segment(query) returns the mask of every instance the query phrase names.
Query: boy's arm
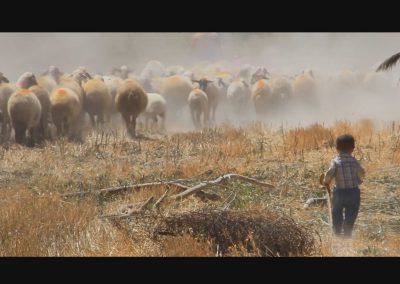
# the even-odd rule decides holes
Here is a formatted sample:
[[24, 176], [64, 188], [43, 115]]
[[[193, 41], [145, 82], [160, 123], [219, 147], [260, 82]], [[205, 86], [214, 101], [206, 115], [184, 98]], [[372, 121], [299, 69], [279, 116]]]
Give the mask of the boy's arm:
[[336, 164], [334, 160], [333, 160], [329, 168], [325, 174], [324, 181], [323, 179], [323, 184], [328, 187], [329, 187], [330, 184], [332, 180], [335, 176], [336, 170]]

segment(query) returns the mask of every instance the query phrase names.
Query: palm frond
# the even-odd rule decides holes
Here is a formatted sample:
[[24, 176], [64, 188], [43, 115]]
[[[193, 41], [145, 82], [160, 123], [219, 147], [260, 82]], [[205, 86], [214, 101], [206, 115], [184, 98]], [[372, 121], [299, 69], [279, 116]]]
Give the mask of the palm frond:
[[398, 53], [393, 55], [387, 59], [377, 68], [376, 72], [382, 71], [386, 71], [389, 70], [394, 67], [394, 66], [400, 59], [400, 52]]

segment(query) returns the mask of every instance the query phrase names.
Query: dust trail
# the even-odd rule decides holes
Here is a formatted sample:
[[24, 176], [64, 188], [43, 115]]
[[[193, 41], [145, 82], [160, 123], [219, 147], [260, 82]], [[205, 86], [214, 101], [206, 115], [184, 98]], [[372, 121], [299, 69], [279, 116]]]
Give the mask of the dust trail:
[[[347, 90], [331, 89], [327, 92], [327, 86], [330, 78], [345, 70], [364, 72], [373, 72], [384, 59], [400, 50], [400, 33], [220, 33], [221, 54], [199, 57], [192, 49], [193, 33], [0, 33], [0, 51], [3, 56], [0, 62], [0, 69], [11, 81], [15, 81], [23, 72], [30, 71], [40, 75], [50, 65], [55, 65], [65, 72], [69, 72], [81, 65], [86, 66], [89, 72], [108, 74], [115, 66], [128, 65], [138, 75], [149, 60], [159, 60], [166, 66], [181, 65], [185, 68], [214, 65], [234, 69], [246, 64], [257, 66], [265, 66], [270, 72], [289, 75], [295, 75], [310, 67], [321, 81], [322, 90], [318, 93], [319, 102], [311, 111], [295, 105], [288, 105], [277, 115], [271, 115], [264, 118], [255, 117], [251, 104], [246, 107], [250, 110], [241, 115], [233, 113], [227, 106], [221, 104], [217, 110], [218, 124], [228, 121], [238, 125], [255, 120], [262, 120], [274, 126], [285, 125], [291, 126], [304, 125], [316, 122], [331, 123], [339, 119], [353, 120], [367, 117], [379, 121], [399, 120], [400, 92], [396, 86], [400, 74], [400, 67], [381, 74], [389, 88]], [[172, 131], [193, 130], [187, 111], [179, 120], [181, 125], [171, 126]]]

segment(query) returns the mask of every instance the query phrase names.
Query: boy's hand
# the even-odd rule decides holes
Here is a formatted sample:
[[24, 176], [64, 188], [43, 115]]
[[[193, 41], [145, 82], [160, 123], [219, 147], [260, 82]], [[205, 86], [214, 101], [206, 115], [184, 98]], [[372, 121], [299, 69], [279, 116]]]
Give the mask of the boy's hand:
[[320, 176], [319, 181], [321, 185], [326, 185], [324, 183], [325, 173], [322, 173]]
[[323, 173], [320, 175], [320, 179], [319, 180], [321, 185], [325, 186], [329, 196], [329, 198], [331, 198], [331, 194], [330, 185], [328, 182], [324, 182], [325, 177], [325, 173]]

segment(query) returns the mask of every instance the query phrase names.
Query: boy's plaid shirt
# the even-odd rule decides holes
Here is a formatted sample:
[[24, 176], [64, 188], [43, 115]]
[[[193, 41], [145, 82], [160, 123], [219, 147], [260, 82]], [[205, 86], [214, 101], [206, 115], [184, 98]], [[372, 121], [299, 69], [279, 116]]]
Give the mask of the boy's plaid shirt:
[[340, 154], [332, 160], [330, 167], [325, 174], [324, 183], [330, 183], [332, 179], [335, 179], [336, 187], [338, 189], [346, 189], [355, 188], [359, 186], [362, 182], [361, 178], [365, 176], [365, 171], [360, 164], [354, 157], [349, 154]]

